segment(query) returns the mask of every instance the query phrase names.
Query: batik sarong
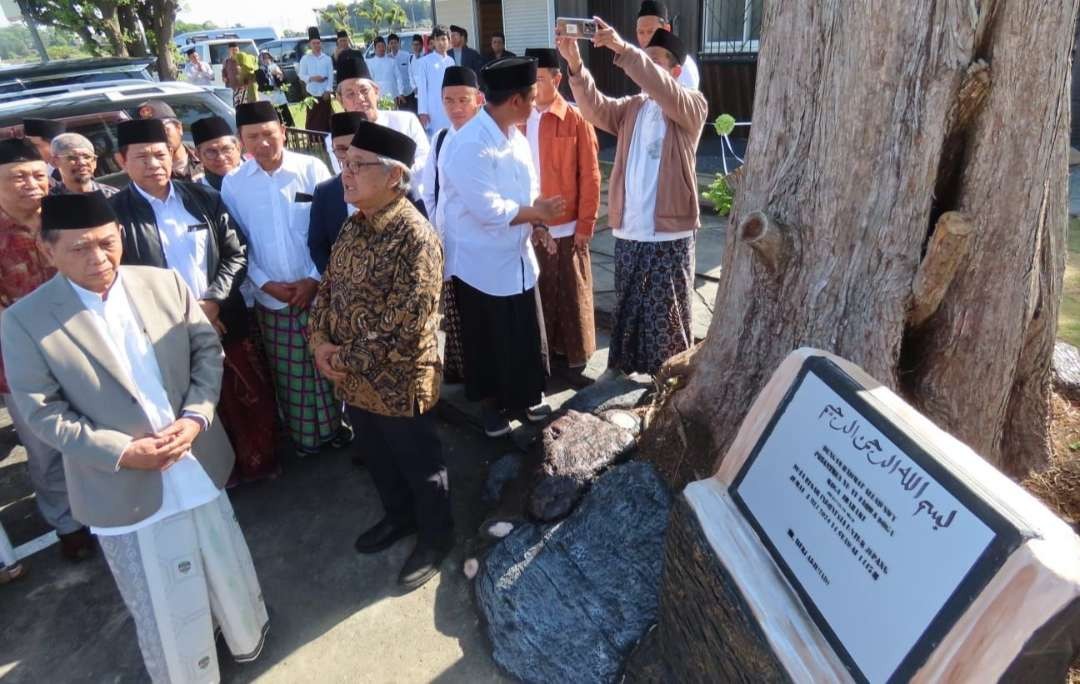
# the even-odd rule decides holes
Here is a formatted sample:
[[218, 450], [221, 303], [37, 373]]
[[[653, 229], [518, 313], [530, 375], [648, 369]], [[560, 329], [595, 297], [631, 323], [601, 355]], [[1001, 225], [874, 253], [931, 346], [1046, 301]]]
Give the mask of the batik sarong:
[[306, 449], [315, 449], [333, 438], [341, 426], [342, 409], [341, 402], [335, 398], [331, 383], [318, 372], [307, 344], [306, 332], [308, 320], [308, 310], [289, 306], [279, 310], [272, 310], [257, 305], [256, 313], [267, 358], [274, 380], [277, 405], [286, 431], [297, 446]]
[[584, 367], [596, 349], [591, 258], [588, 251], [580, 252], [574, 248], [574, 237], [556, 239], [558, 250], [553, 256], [541, 249], [536, 250], [540, 268], [538, 287], [543, 308], [543, 315], [549, 352], [555, 356], [563, 356], [570, 368]]
[[464, 381], [464, 366], [461, 336], [461, 321], [455, 297], [455, 290], [452, 281], [445, 281], [442, 288], [443, 324], [445, 339], [443, 354], [443, 371], [444, 381], [450, 383], [459, 383]]
[[615, 288], [616, 300], [608, 366], [628, 373], [656, 374], [666, 360], [690, 347], [693, 343], [691, 308], [694, 278], [694, 236], [678, 240], [659, 242], [649, 242], [615, 239]]
[[126, 534], [99, 536], [99, 543], [136, 628], [138, 643], [148, 672], [154, 684], [183, 684], [221, 681], [215, 643], [215, 625], [219, 627], [231, 654], [239, 663], [256, 659], [262, 650], [268, 627], [268, 616], [251, 556], [226, 494], [222, 494], [210, 502]]
[[253, 481], [276, 475], [280, 469], [276, 453], [277, 421], [273, 382], [261, 351], [250, 337], [228, 340], [225, 346], [225, 358], [218, 414], [233, 446], [236, 456], [232, 481]]

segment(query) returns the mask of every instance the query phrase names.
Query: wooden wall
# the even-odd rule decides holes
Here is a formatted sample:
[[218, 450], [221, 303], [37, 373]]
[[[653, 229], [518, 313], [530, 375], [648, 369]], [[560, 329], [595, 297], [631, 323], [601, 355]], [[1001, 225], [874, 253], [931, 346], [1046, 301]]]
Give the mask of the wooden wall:
[[[709, 103], [709, 120], [713, 120], [716, 116], [726, 113], [735, 117], [737, 121], [749, 121], [752, 117], [755, 89], [757, 62], [756, 57], [746, 56], [736, 56], [728, 57], [703, 55], [699, 60], [701, 75], [701, 89]], [[741, 128], [736, 130], [740, 132], [746, 132]]]

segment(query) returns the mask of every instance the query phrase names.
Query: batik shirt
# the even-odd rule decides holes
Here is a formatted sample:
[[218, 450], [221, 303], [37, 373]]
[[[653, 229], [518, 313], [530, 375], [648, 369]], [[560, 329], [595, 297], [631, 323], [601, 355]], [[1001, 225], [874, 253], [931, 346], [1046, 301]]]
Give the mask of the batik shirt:
[[439, 238], [430, 225], [404, 196], [367, 218], [358, 212], [348, 219], [334, 244], [309, 320], [309, 343], [312, 351], [325, 342], [341, 346], [337, 353], [347, 377], [334, 388], [338, 397], [353, 406], [384, 416], [411, 416], [428, 411], [438, 400], [441, 372], [437, 339], [439, 300], [442, 286], [443, 254]]
[[[39, 231], [19, 224], [5, 213], [0, 210], [0, 312], [11, 306], [20, 298], [28, 294], [48, 280], [56, 273], [55, 269], [51, 266], [38, 238]], [[0, 393], [6, 394], [10, 392], [4, 373], [2, 357], [0, 355]]]

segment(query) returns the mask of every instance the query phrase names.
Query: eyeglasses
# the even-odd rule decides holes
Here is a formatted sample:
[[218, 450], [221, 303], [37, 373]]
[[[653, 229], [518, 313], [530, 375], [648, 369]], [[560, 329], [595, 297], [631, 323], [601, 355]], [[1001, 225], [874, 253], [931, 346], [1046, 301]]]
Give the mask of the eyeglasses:
[[209, 148], [202, 151], [202, 156], [207, 159], [213, 160], [223, 157], [230, 156], [237, 151], [237, 147], [233, 145], [226, 145], [219, 148]]
[[73, 163], [85, 163], [89, 164], [97, 158], [91, 154], [85, 153], [83, 154], [69, 154], [62, 157], [63, 160]]
[[353, 173], [359, 173], [363, 167], [372, 166], [383, 166], [383, 162], [379, 161], [369, 162], [351, 160], [347, 160], [342, 163], [343, 169], [347, 170]]

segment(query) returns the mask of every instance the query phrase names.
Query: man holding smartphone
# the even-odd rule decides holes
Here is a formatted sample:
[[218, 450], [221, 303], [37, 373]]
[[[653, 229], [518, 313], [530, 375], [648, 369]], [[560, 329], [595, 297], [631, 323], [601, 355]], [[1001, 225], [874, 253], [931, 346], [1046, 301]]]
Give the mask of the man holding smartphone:
[[[686, 88], [677, 81], [687, 54], [680, 40], [665, 29], [657, 29], [644, 50], [631, 45], [598, 18], [597, 31], [592, 43], [615, 52], [614, 63], [641, 88], [641, 94], [617, 99], [600, 94], [589, 71], [583, 67], [578, 42], [557, 32], [557, 45], [568, 65], [571, 89], [584, 118], [598, 128], [617, 136], [618, 142], [609, 188], [609, 222], [615, 237], [615, 319], [611, 337], [608, 376], [620, 373], [646, 373], [655, 375], [667, 359], [692, 345], [691, 312], [694, 271], [695, 230], [700, 226], [696, 172], [696, 151], [709, 106], [701, 92]], [[660, 178], [683, 180], [660, 183]]]
[[[653, 0], [643, 0], [638, 15], [636, 26], [636, 35], [639, 47], [645, 50], [657, 29], [664, 29], [670, 32], [672, 28], [667, 7], [661, 2]], [[682, 68], [678, 80], [685, 87], [696, 90], [700, 84], [700, 75], [698, 67], [692, 56], [688, 55], [682, 63]]]

